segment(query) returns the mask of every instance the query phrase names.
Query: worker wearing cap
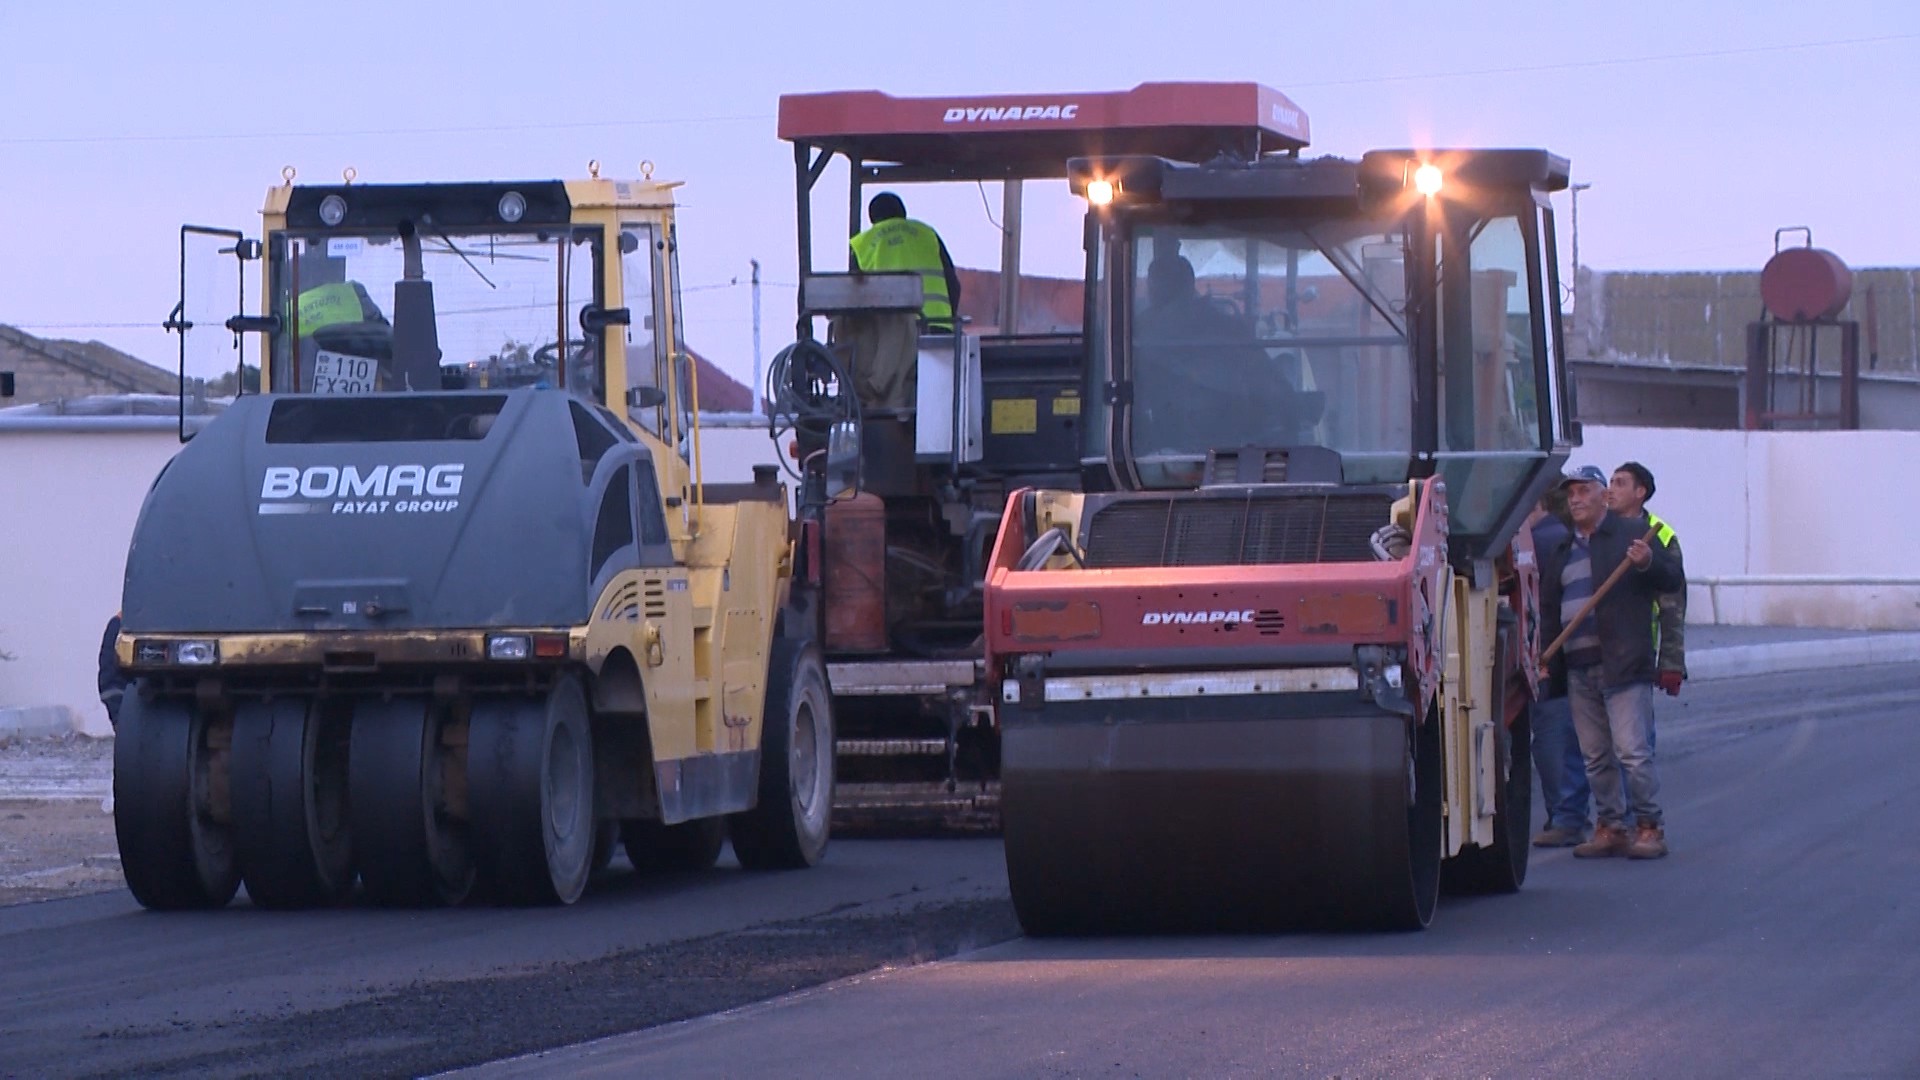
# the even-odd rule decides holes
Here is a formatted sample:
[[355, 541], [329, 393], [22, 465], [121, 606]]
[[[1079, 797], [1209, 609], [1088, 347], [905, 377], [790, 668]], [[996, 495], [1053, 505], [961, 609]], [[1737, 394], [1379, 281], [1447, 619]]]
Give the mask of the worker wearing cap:
[[[1628, 519], [1645, 518], [1641, 532], [1651, 529], [1655, 532], [1656, 542], [1669, 549], [1677, 559], [1682, 559], [1678, 536], [1670, 525], [1645, 507], [1655, 491], [1655, 480], [1650, 470], [1638, 462], [1629, 461], [1618, 467], [1609, 479], [1608, 508], [1615, 514]], [[1685, 590], [1661, 594], [1653, 613], [1656, 625], [1657, 661], [1656, 685], [1670, 696], [1677, 696], [1685, 678], [1684, 635], [1686, 600]]]
[[[1535, 847], [1549, 848], [1572, 847], [1586, 840], [1591, 830], [1591, 797], [1584, 760], [1574, 729], [1570, 703], [1568, 699], [1564, 665], [1549, 665], [1531, 712], [1531, 751], [1547, 824], [1531, 841]], [[1565, 490], [1557, 487], [1543, 496], [1526, 522], [1537, 557], [1566, 543], [1570, 535]]]
[[907, 217], [903, 201], [893, 192], [882, 192], [874, 196], [868, 207], [870, 227], [852, 238], [850, 242], [859, 269], [866, 272], [912, 271], [921, 274], [924, 298], [921, 316], [929, 331], [940, 333], [951, 333], [955, 309], [960, 301], [960, 285], [956, 270], [944, 242], [930, 225]]
[[1609, 512], [1606, 500], [1608, 476], [1591, 465], [1569, 470], [1563, 480], [1571, 527], [1567, 538], [1540, 554], [1543, 634], [1552, 642], [1571, 624], [1561, 652], [1552, 658], [1556, 676], [1564, 674], [1597, 819], [1592, 838], [1572, 849], [1577, 857], [1659, 858], [1667, 853], [1652, 739], [1652, 699], [1657, 671], [1652, 610], [1659, 594], [1684, 589], [1684, 571], [1676, 552], [1647, 539], [1642, 524]]

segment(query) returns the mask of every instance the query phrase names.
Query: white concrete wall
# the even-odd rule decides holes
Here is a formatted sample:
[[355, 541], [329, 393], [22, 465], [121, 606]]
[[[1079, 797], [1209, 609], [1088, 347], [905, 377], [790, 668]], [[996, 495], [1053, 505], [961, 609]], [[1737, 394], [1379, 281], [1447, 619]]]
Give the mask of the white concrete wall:
[[0, 649], [15, 658], [0, 662], [0, 728], [76, 728], [95, 735], [108, 732], [107, 718], [96, 692], [98, 646], [107, 620], [119, 609], [128, 543], [144, 497], [159, 470], [181, 446], [173, 429], [127, 430], [0, 432]]
[[[1903, 579], [1910, 584], [1814, 585], [1725, 584], [1712, 591], [1696, 584], [1689, 602], [1692, 620], [1752, 624], [1920, 629], [1920, 562], [1912, 554], [1920, 520], [1909, 472], [1920, 459], [1920, 432], [1748, 433], [1655, 429], [1590, 428], [1575, 461], [1607, 469], [1637, 459], [1655, 471], [1660, 487], [1652, 506], [1681, 532], [1692, 580], [1780, 575], [1848, 575]], [[0, 432], [0, 650], [16, 657], [0, 663], [0, 729], [33, 723], [104, 734], [107, 721], [95, 693], [97, 646], [105, 621], [118, 608], [127, 544], [146, 489], [179, 444], [171, 430]], [[774, 462], [779, 452], [762, 428], [714, 428], [706, 431], [704, 475], [714, 482], [748, 481], [754, 464]]]
[[[1920, 529], [1920, 506], [1909, 493], [1917, 487], [1910, 475], [1920, 456], [1920, 432], [1738, 432], [1677, 429], [1589, 428], [1573, 463], [1593, 463], [1609, 473], [1623, 461], [1638, 460], [1654, 472], [1659, 489], [1649, 506], [1680, 533], [1690, 582], [1689, 620], [1744, 625], [1815, 626], [1868, 629], [1920, 629], [1920, 564], [1912, 538]], [[1768, 581], [1780, 577], [1815, 577], [1816, 581]]]
[[[784, 444], [777, 450], [765, 426], [749, 428], [727, 427], [702, 427], [702, 477], [709, 483], [750, 482], [754, 465], [779, 463], [775, 453], [785, 456]], [[788, 487], [793, 487], [792, 478], [788, 476]], [[785, 458], [788, 465], [794, 464], [791, 458]]]

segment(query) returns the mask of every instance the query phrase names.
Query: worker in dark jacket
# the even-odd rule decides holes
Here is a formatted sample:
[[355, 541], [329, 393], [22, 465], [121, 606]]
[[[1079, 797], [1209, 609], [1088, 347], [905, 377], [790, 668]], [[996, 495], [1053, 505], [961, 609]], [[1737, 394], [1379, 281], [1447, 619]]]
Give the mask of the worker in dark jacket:
[[100, 698], [108, 714], [110, 725], [117, 727], [117, 721], [125, 691], [130, 682], [119, 665], [116, 650], [116, 642], [121, 626], [121, 613], [116, 613], [109, 621], [105, 629], [100, 650], [97, 684]]
[[[1564, 675], [1598, 820], [1592, 838], [1574, 848], [1576, 857], [1659, 858], [1667, 853], [1651, 735], [1653, 694], [1657, 672], [1652, 614], [1658, 595], [1684, 588], [1684, 568], [1672, 549], [1646, 541], [1644, 521], [1624, 519], [1606, 510], [1607, 476], [1593, 465], [1569, 470], [1562, 485], [1567, 495], [1571, 528], [1569, 536], [1541, 555], [1542, 626], [1548, 640], [1558, 640], [1564, 627], [1579, 617], [1553, 662]], [[1622, 564], [1626, 564], [1616, 584], [1589, 614], [1578, 617]]]
[[[1584, 759], [1575, 735], [1563, 664], [1551, 664], [1531, 713], [1531, 747], [1535, 770], [1548, 824], [1532, 841], [1534, 846], [1545, 848], [1573, 847], [1586, 840], [1591, 830], [1590, 809], [1591, 800]], [[1537, 559], [1568, 541], [1565, 491], [1556, 489], [1544, 496], [1527, 522]]]
[[[1615, 514], [1628, 519], [1645, 518], [1643, 529], [1653, 529], [1657, 543], [1670, 549], [1676, 558], [1683, 558], [1678, 536], [1672, 526], [1653, 513], [1646, 505], [1656, 490], [1655, 479], [1648, 467], [1630, 460], [1618, 467], [1609, 479], [1608, 508]], [[1686, 594], [1683, 590], [1660, 595], [1654, 616], [1658, 629], [1657, 687], [1671, 696], [1678, 696], [1685, 677], [1684, 642]]]

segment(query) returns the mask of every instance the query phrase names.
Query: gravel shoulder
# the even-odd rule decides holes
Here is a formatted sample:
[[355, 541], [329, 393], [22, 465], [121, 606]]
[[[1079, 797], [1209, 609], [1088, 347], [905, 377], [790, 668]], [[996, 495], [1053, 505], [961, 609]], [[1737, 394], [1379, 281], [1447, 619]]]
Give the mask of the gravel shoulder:
[[0, 739], [0, 906], [83, 895], [123, 888], [111, 809], [113, 740], [72, 735], [61, 737]]

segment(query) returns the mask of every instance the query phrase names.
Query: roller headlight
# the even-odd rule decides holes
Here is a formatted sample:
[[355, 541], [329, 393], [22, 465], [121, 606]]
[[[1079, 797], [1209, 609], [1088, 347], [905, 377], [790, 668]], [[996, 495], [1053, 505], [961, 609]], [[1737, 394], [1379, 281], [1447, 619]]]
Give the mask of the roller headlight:
[[325, 225], [332, 227], [340, 225], [346, 216], [347, 206], [343, 198], [337, 195], [328, 195], [322, 201], [318, 209], [319, 217]]
[[219, 653], [218, 642], [213, 640], [186, 640], [174, 643], [172, 647], [174, 663], [184, 666], [210, 666], [219, 663]]
[[1103, 207], [1112, 203], [1115, 193], [1115, 186], [1111, 181], [1103, 179], [1095, 179], [1088, 183], [1086, 189], [1086, 198], [1091, 205], [1098, 207]]
[[509, 224], [519, 222], [524, 215], [527, 205], [524, 196], [516, 191], [509, 191], [500, 198], [497, 209], [500, 219]]
[[503, 661], [524, 661], [532, 655], [532, 643], [527, 635], [492, 635], [487, 638], [487, 655], [490, 660]]
[[1430, 163], [1419, 165], [1414, 174], [1414, 185], [1421, 194], [1427, 196], [1434, 196], [1442, 189], [1444, 177], [1440, 168]]

